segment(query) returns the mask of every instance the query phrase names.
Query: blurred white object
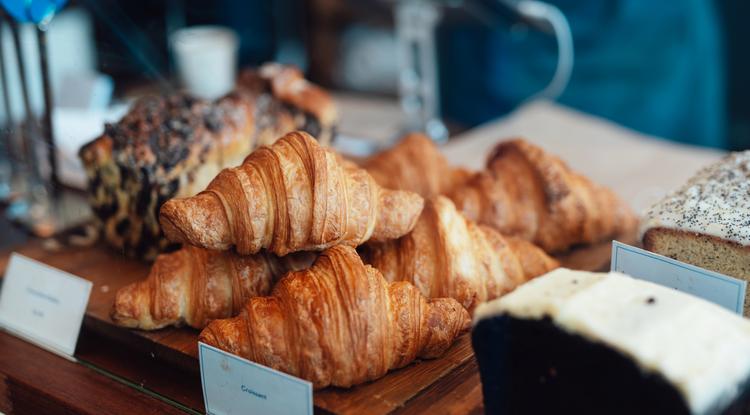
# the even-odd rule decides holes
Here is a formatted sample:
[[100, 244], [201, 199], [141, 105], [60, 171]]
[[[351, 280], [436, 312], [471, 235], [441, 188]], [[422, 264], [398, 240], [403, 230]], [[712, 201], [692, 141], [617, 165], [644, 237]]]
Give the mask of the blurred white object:
[[339, 133], [337, 136], [333, 146], [336, 151], [346, 156], [357, 157], [367, 157], [379, 150], [378, 142], [372, 139], [366, 137]]
[[178, 73], [183, 84], [187, 91], [199, 97], [206, 99], [215, 99], [229, 92], [234, 86], [235, 82], [239, 41], [235, 32], [228, 28], [217, 26], [195, 26], [175, 31], [170, 37], [170, 43]]
[[114, 84], [112, 78], [104, 74], [92, 73], [83, 73], [79, 74], [70, 74], [64, 77], [63, 81], [55, 96], [56, 108], [74, 108], [100, 110], [105, 108], [109, 105], [114, 89]]
[[341, 60], [337, 69], [337, 77], [344, 87], [359, 91], [385, 93], [396, 93], [398, 88], [398, 70], [396, 49], [397, 45], [395, 35], [392, 30], [373, 28], [361, 25], [355, 25], [344, 32], [341, 39]]
[[541, 98], [552, 100], [556, 99], [563, 93], [569, 82], [572, 73], [574, 62], [574, 45], [572, 33], [568, 20], [558, 7], [542, 1], [532, 0], [500, 0], [517, 11], [521, 15], [540, 24], [547, 24], [549, 29], [555, 36], [558, 49], [558, 58], [555, 73], [547, 86], [542, 90], [528, 98], [526, 102]]
[[57, 143], [57, 159], [59, 179], [63, 183], [74, 188], [85, 189], [87, 181], [83, 167], [78, 156], [80, 147], [102, 134], [106, 122], [112, 123], [118, 121], [128, 110], [128, 105], [122, 104], [105, 109], [95, 109], [55, 108], [53, 115], [53, 128]]
[[[47, 35], [50, 73], [50, 80], [56, 104], [59, 104], [58, 98], [63, 96], [62, 88], [69, 77], [79, 77], [96, 76], [96, 56], [91, 16], [83, 9], [71, 8], [63, 11], [50, 23], [49, 31]], [[31, 109], [37, 115], [41, 115], [44, 107], [39, 52], [36, 41], [35, 27], [29, 24], [20, 26], [20, 38], [26, 69]], [[2, 39], [3, 43], [0, 57], [7, 72], [12, 118], [17, 122], [26, 118], [22, 99], [17, 60], [10, 29], [7, 25], [2, 25], [3, 34]], [[1, 111], [0, 121], [5, 124], [5, 111]]]

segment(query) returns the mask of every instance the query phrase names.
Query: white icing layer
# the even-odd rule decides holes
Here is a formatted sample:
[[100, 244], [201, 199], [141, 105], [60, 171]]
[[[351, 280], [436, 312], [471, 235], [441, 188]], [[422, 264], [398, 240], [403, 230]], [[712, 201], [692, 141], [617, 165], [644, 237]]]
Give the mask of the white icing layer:
[[605, 344], [631, 358], [644, 370], [659, 373], [674, 385], [684, 398], [694, 414], [706, 413], [714, 404], [725, 405], [737, 397], [739, 385], [750, 375], [750, 322], [714, 304], [669, 288], [616, 273], [602, 274], [558, 269], [525, 284], [506, 296], [479, 306], [475, 314], [475, 322], [499, 314], [509, 314], [518, 318], [537, 319], [548, 316], [562, 329]]
[[641, 235], [651, 228], [662, 227], [699, 233], [713, 236], [745, 245], [750, 245], [750, 150], [731, 154], [722, 160], [701, 170], [682, 187], [651, 207], [647, 212], [641, 228]]

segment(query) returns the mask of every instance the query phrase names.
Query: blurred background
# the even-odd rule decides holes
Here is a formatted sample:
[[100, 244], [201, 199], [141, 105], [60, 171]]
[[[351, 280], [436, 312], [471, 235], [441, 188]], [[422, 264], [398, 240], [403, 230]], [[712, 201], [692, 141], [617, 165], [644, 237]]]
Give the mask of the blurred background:
[[[750, 61], [743, 47], [750, 30], [743, 21], [750, 11], [750, 3], [737, 0], [660, 2], [641, 0], [439, 0], [221, 0], [209, 2], [194, 0], [0, 0], [4, 8], [0, 38], [3, 80], [0, 119], [7, 137], [28, 125], [29, 113], [54, 135], [60, 181], [81, 189], [86, 183], [76, 154], [80, 146], [102, 133], [104, 123], [119, 120], [133, 100], [143, 95], [169, 93], [185, 88], [203, 98], [216, 99], [233, 87], [236, 69], [272, 61], [297, 65], [308, 79], [332, 91], [342, 113], [339, 144], [352, 135], [362, 138], [385, 136], [390, 143], [405, 131], [422, 130], [439, 141], [500, 117], [535, 99], [549, 100], [658, 138], [704, 147], [729, 150], [750, 149], [750, 79]], [[23, 156], [28, 160], [41, 160], [47, 170], [55, 161], [42, 155], [52, 142], [39, 139]], [[11, 164], [0, 162], [0, 187], [11, 173]], [[373, 103], [383, 104], [380, 118], [374, 117]], [[350, 114], [358, 114], [360, 123], [352, 123]], [[397, 127], [385, 128], [382, 118]], [[0, 188], [1, 200], [9, 190]]]
[[[238, 65], [256, 65], [269, 60], [295, 64], [304, 70], [308, 78], [335, 91], [354, 91], [396, 98], [399, 91], [397, 8], [406, 3], [429, 3], [436, 12], [434, 38], [437, 90], [440, 113], [451, 132], [461, 131], [505, 114], [546, 87], [554, 74], [559, 51], [554, 34], [512, 13], [514, 1], [456, 0], [425, 2], [418, 0], [391, 1], [301, 0], [222, 0], [218, 1], [176, 0], [153, 1], [73, 0], [51, 21], [50, 58], [55, 95], [63, 105], [71, 107], [74, 93], [93, 81], [74, 76], [75, 72], [107, 75], [115, 98], [137, 93], [138, 88], [174, 88], [175, 62], [169, 48], [169, 35], [181, 28], [197, 25], [221, 25], [232, 29], [239, 39]], [[680, 2], [567, 0], [552, 0], [568, 21], [575, 48], [575, 59], [569, 80], [553, 100], [646, 133], [681, 142], [727, 149], [744, 149], [750, 142], [750, 81], [743, 75], [750, 72], [750, 61], [742, 46], [750, 30], [741, 21], [750, 9], [746, 1], [685, 0]], [[102, 81], [99, 95], [107, 95], [109, 83]], [[6, 46], [3, 61], [12, 61], [12, 51]]]

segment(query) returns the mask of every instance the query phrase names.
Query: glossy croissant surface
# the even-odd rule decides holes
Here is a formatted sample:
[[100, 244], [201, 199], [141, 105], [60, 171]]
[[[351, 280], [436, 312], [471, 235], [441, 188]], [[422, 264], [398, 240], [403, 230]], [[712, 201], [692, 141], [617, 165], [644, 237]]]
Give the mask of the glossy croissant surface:
[[411, 191], [419, 194], [426, 198], [430, 198], [450, 191], [460, 185], [470, 177], [471, 173], [467, 169], [453, 167], [449, 165], [447, 160], [440, 151], [434, 141], [423, 134], [417, 133], [409, 133], [397, 145], [372, 156], [364, 162], [363, 167], [371, 174], [378, 184], [386, 188]]
[[415, 193], [385, 189], [379, 186], [366, 171], [342, 160], [335, 152], [319, 145], [311, 136], [303, 132], [294, 132], [286, 135], [270, 146], [262, 147], [249, 155], [240, 167], [223, 170], [209, 185], [206, 190], [193, 197], [173, 199], [166, 202], [160, 211], [160, 222], [167, 239], [216, 250], [226, 250], [234, 246], [240, 254], [253, 254], [264, 248], [278, 255], [305, 250], [322, 250], [338, 244], [356, 246], [370, 239], [385, 240], [399, 237], [409, 232], [415, 224], [423, 205], [423, 199]]
[[278, 279], [288, 271], [306, 268], [315, 260], [316, 254], [304, 252], [282, 257], [263, 252], [255, 255], [242, 256], [230, 251], [212, 251], [190, 246], [186, 246], [174, 252], [158, 256], [147, 278], [121, 288], [117, 293], [111, 314], [113, 321], [121, 326], [146, 330], [152, 330], [171, 325], [177, 326], [186, 325], [201, 329], [211, 320], [236, 316], [249, 298], [268, 294]]
[[200, 335], [201, 341], [261, 364], [311, 381], [316, 389], [328, 386], [348, 387], [381, 377], [390, 370], [404, 366], [418, 358], [433, 358], [442, 354], [453, 342], [458, 335], [470, 327], [469, 313], [454, 300], [449, 298], [425, 299], [414, 286], [406, 282], [388, 283], [377, 270], [364, 264], [353, 248], [340, 245], [324, 251], [311, 268], [289, 274], [280, 280], [269, 297], [256, 297], [249, 300], [238, 317], [211, 322]]
[[426, 297], [450, 297], [455, 299], [471, 312], [479, 304], [502, 296], [530, 279], [541, 275], [559, 266], [558, 262], [530, 242], [516, 238], [503, 236], [492, 228], [481, 226], [466, 219], [449, 199], [441, 196], [427, 201], [417, 224], [412, 232], [399, 239], [380, 243], [368, 243], [359, 248], [365, 261], [381, 271], [388, 281], [407, 281], [413, 283]]
[[486, 169], [477, 173], [462, 186], [451, 192], [449, 196], [466, 217], [481, 224], [493, 227], [505, 235], [516, 236], [533, 242], [548, 252], [555, 253], [565, 251], [578, 244], [590, 244], [604, 241], [625, 233], [634, 232], [637, 226], [637, 218], [628, 206], [609, 189], [594, 183], [587, 178], [573, 171], [560, 159], [547, 153], [540, 148], [522, 139], [516, 139], [498, 143], [488, 159]]

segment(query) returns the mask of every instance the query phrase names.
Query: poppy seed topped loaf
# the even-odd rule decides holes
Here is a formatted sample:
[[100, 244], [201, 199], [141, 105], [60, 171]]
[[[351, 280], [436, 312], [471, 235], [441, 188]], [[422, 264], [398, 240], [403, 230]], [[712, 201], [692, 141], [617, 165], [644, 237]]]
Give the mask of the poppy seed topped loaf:
[[[158, 213], [161, 206], [169, 198], [191, 196], [202, 190], [224, 168], [238, 165], [258, 144], [271, 142], [289, 131], [308, 128], [330, 140], [334, 130], [335, 112], [332, 100], [322, 89], [305, 81], [297, 69], [268, 63], [256, 71], [250, 70], [243, 71], [235, 91], [212, 103], [183, 94], [160, 97], [151, 96], [139, 99], [119, 122], [106, 125], [102, 135], [81, 148], [79, 154], [87, 174], [89, 197], [92, 208], [102, 227], [102, 235], [107, 242], [127, 255], [151, 260], [170, 245], [159, 228]], [[312, 97], [309, 102], [302, 98], [290, 99], [294, 95]], [[291, 84], [298, 86], [288, 91]], [[312, 112], [311, 105], [319, 109]]]
[[[701, 170], [684, 185], [651, 207], [647, 212], [641, 229], [644, 247], [653, 252], [730, 276], [750, 281], [750, 150], [731, 154], [720, 161]], [[745, 315], [748, 310], [748, 302], [746, 298]]]

